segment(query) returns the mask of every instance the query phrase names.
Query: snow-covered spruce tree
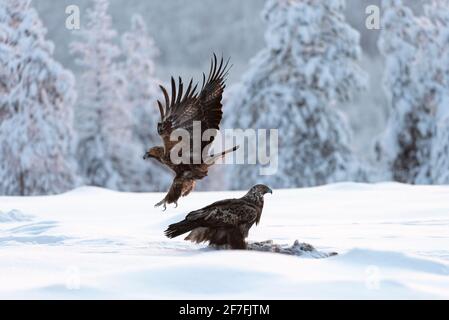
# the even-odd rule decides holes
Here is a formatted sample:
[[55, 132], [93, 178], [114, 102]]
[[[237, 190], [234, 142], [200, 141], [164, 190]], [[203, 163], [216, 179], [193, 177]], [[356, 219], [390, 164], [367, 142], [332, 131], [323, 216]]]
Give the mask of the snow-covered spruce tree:
[[[403, 5], [401, 0], [389, 0], [383, 2], [384, 15], [382, 19], [383, 26], [379, 42], [379, 48], [386, 60], [386, 66], [384, 86], [391, 105], [391, 112], [386, 131], [376, 145], [376, 152], [379, 159], [386, 163], [394, 180], [407, 183], [422, 184], [430, 184], [434, 182], [433, 164], [435, 160], [433, 154], [441, 153], [440, 165], [446, 161], [444, 151], [435, 150], [435, 143], [437, 139], [437, 126], [448, 107], [448, 91], [447, 24], [444, 28], [435, 24], [436, 20], [427, 16], [418, 17], [414, 15], [411, 9]], [[437, 10], [437, 1], [425, 11], [429, 13], [433, 10]]]
[[157, 142], [159, 138], [155, 130], [158, 119], [158, 111], [156, 102], [160, 95], [160, 90], [158, 86], [161, 82], [155, 75], [155, 65], [153, 59], [157, 56], [158, 52], [153, 39], [149, 36], [146, 25], [143, 19], [140, 15], [133, 15], [131, 22], [131, 30], [122, 36], [122, 48], [125, 58], [125, 62], [123, 65], [123, 71], [126, 77], [127, 83], [127, 98], [133, 109], [134, 117], [136, 122], [135, 133], [144, 146], [148, 146]]
[[[160, 90], [158, 86], [161, 82], [155, 75], [155, 64], [153, 60], [158, 55], [158, 50], [155, 45], [154, 40], [149, 36], [146, 25], [141, 15], [133, 15], [131, 22], [131, 30], [122, 36], [122, 50], [124, 54], [125, 60], [121, 65], [121, 69], [126, 79], [126, 104], [130, 106], [132, 112], [134, 136], [140, 143], [142, 155], [150, 147], [160, 143], [160, 138], [156, 130], [159, 114], [157, 104], [157, 99], [160, 98]], [[154, 161], [146, 161], [145, 179], [147, 190], [156, 191], [164, 190], [168, 187], [169, 179], [169, 175], [161, 175], [161, 166]]]
[[126, 81], [124, 75], [120, 71], [117, 60], [121, 52], [118, 46], [114, 44], [117, 33], [112, 27], [111, 18], [108, 14], [108, 0], [93, 0], [94, 6], [85, 13], [85, 25], [76, 33], [81, 40], [71, 44], [72, 53], [79, 57], [76, 61], [84, 70], [79, 79], [79, 102], [75, 112], [77, 128], [79, 138], [77, 152], [80, 170], [87, 184], [125, 191], [139, 191], [144, 189], [144, 178], [145, 164], [142, 159], [142, 149], [133, 134], [132, 106], [126, 103]]
[[434, 45], [438, 46], [434, 55], [430, 57], [433, 61], [432, 75], [430, 75], [434, 81], [434, 93], [438, 107], [436, 112], [437, 118], [437, 124], [436, 128], [437, 132], [435, 140], [432, 147], [432, 165], [431, 163], [432, 182], [438, 184], [449, 184], [449, 0], [435, 0], [429, 5], [425, 6], [425, 11], [426, 15], [432, 22], [435, 29], [434, 38]]
[[73, 151], [72, 109], [76, 98], [74, 76], [53, 59], [53, 44], [45, 39], [46, 31], [35, 9], [31, 7], [29, 0], [1, 0], [0, 5], [0, 195], [27, 195], [50, 194], [63, 192], [76, 186], [78, 182]]
[[239, 128], [273, 128], [279, 130], [279, 166], [276, 174], [269, 176], [260, 176], [256, 166], [234, 165], [232, 176], [237, 178], [230, 181], [232, 188], [245, 188], [257, 182], [265, 182], [274, 187], [306, 187], [346, 180], [365, 180], [365, 173], [354, 156], [350, 147], [350, 135], [347, 123], [337, 109], [336, 104], [349, 100], [353, 91], [365, 87], [366, 77], [357, 64], [361, 51], [359, 44], [359, 34], [346, 23], [343, 13], [344, 1], [340, 0], [321, 1], [317, 0], [268, 0], [263, 12], [263, 17], [269, 26], [265, 34], [266, 46], [251, 62], [250, 70], [245, 74], [241, 84], [226, 106], [226, 114], [233, 117], [226, 127]]
[[[431, 175], [433, 184], [449, 184], [449, 117], [445, 117], [444, 119], [440, 121], [437, 125], [437, 138], [433, 144], [432, 157], [432, 163], [431, 161], [432, 170]], [[449, 102], [447, 99], [446, 106], [447, 106]]]

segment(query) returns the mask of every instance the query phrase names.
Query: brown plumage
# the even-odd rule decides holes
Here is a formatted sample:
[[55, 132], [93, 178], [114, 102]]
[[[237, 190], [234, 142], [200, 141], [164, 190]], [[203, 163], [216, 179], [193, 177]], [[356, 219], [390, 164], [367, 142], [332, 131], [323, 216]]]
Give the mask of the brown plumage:
[[[207, 176], [209, 167], [228, 153], [237, 150], [236, 147], [214, 155], [209, 154], [209, 150], [219, 127], [222, 117], [222, 96], [225, 85], [225, 79], [228, 73], [229, 59], [225, 64], [222, 57], [219, 63], [215, 54], [211, 60], [210, 71], [207, 80], [204, 72], [201, 90], [197, 93], [197, 84], [193, 88], [191, 80], [183, 96], [183, 83], [180, 77], [177, 87], [175, 80], [171, 77], [171, 99], [165, 87], [160, 86], [165, 98], [165, 106], [158, 100], [158, 105], [162, 120], [158, 123], [157, 130], [163, 141], [164, 146], [153, 147], [144, 155], [144, 159], [152, 158], [169, 167], [175, 174], [173, 182], [165, 198], [155, 206], [163, 205], [165, 210], [167, 204], [176, 203], [181, 196], [186, 196], [195, 188], [195, 181]], [[190, 141], [190, 151], [188, 156], [177, 153], [178, 156], [188, 159], [187, 163], [175, 164], [171, 158], [171, 153], [178, 142], [170, 139], [171, 134], [178, 129], [182, 129], [189, 133]], [[213, 130], [210, 141], [192, 141], [196, 139], [200, 140], [205, 130]], [[201, 124], [201, 136], [197, 137], [193, 136], [194, 122]], [[194, 150], [194, 145], [199, 142], [202, 150]], [[203, 159], [202, 154], [208, 155], [209, 159]]]
[[216, 202], [203, 208], [189, 213], [183, 221], [170, 225], [165, 232], [166, 236], [170, 238], [176, 237], [187, 232], [191, 232], [185, 239], [196, 243], [207, 242], [211, 245], [220, 246], [228, 246], [233, 249], [246, 249], [246, 244], [245, 239], [248, 235], [249, 230], [254, 223], [258, 224], [260, 220], [263, 208], [264, 200], [264, 194], [273, 192], [270, 188], [264, 185], [259, 184], [252, 187], [244, 197], [237, 199], [229, 199]]

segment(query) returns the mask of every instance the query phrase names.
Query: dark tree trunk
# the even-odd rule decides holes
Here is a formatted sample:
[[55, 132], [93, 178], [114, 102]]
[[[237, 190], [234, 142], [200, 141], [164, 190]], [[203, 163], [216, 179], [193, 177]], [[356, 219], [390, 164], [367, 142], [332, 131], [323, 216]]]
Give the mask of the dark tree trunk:
[[25, 179], [24, 177], [25, 175], [23, 171], [21, 171], [19, 175], [20, 192], [20, 195], [23, 196], [25, 195]]

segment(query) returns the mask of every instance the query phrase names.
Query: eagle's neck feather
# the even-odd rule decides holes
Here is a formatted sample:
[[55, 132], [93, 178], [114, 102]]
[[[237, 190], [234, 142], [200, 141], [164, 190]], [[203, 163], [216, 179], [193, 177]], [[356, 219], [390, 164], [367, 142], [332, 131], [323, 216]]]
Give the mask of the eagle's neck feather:
[[259, 193], [248, 192], [243, 198], [244, 200], [249, 202], [255, 204], [256, 206], [263, 207], [264, 201], [263, 195]]

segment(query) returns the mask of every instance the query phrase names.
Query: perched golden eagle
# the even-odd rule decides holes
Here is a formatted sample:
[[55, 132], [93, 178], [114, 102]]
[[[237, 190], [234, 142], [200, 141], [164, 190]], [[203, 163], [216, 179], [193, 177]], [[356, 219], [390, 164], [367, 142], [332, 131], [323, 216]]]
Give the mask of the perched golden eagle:
[[272, 193], [271, 189], [265, 185], [260, 184], [252, 187], [244, 197], [237, 199], [229, 199], [216, 202], [210, 205], [198, 210], [190, 212], [183, 221], [170, 225], [165, 232], [167, 237], [174, 238], [187, 232], [191, 233], [184, 239], [199, 243], [208, 241], [210, 245], [222, 246], [227, 245], [234, 249], [246, 249], [245, 239], [248, 235], [249, 230], [254, 223], [258, 224], [260, 220], [263, 208], [265, 193]]
[[[237, 147], [209, 156], [209, 150], [219, 127], [222, 117], [222, 96], [225, 85], [225, 79], [229, 70], [229, 59], [225, 64], [222, 57], [219, 65], [215, 53], [211, 61], [209, 74], [207, 81], [204, 72], [201, 90], [197, 93], [197, 84], [192, 89], [192, 79], [183, 96], [183, 81], [179, 78], [178, 88], [172, 76], [171, 81], [171, 100], [164, 86], [160, 86], [165, 98], [165, 105], [157, 101], [162, 120], [158, 123], [157, 130], [163, 141], [164, 146], [153, 147], [144, 155], [144, 159], [152, 158], [167, 166], [175, 173], [175, 177], [167, 194], [163, 200], [159, 202], [154, 206], [164, 205], [164, 211], [167, 204], [173, 203], [177, 206], [178, 199], [182, 196], [187, 196], [193, 189], [196, 181], [207, 176], [209, 167], [213, 165], [218, 159], [224, 157], [227, 153], [235, 151]], [[188, 160], [180, 163], [172, 160], [172, 151], [179, 141], [170, 139], [172, 133], [178, 129], [182, 129], [189, 134], [190, 153], [186, 156], [180, 155], [177, 148], [174, 154]], [[211, 133], [209, 141], [202, 141], [202, 135], [207, 130]], [[194, 136], [194, 127], [198, 128], [199, 123], [200, 135]], [[200, 150], [194, 150], [195, 145], [200, 146]], [[207, 159], [203, 159], [203, 155], [208, 155]]]

